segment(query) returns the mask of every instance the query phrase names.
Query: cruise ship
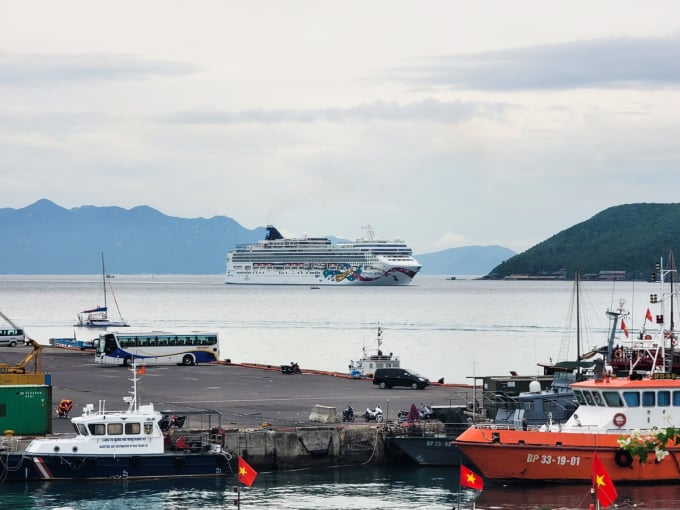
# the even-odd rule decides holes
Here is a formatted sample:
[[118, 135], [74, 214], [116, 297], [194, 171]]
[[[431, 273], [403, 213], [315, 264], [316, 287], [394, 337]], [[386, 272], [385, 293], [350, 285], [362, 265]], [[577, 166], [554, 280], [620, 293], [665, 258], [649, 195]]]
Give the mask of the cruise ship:
[[318, 237], [286, 238], [272, 225], [266, 227], [265, 239], [256, 243], [238, 246], [227, 254], [226, 284], [234, 284], [333, 285], [408, 285], [422, 267], [412, 255], [412, 250], [401, 240], [388, 241], [377, 239], [370, 226], [364, 227], [365, 237], [352, 242], [333, 244], [328, 237]]

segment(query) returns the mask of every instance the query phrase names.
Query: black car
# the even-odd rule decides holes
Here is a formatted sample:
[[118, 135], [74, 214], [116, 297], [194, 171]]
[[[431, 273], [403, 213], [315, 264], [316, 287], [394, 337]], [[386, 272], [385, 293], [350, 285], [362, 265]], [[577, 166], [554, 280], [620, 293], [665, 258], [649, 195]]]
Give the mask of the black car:
[[411, 370], [400, 368], [380, 368], [375, 371], [373, 380], [373, 384], [378, 385], [381, 389], [399, 386], [409, 387], [413, 389], [423, 389], [430, 384], [430, 380]]

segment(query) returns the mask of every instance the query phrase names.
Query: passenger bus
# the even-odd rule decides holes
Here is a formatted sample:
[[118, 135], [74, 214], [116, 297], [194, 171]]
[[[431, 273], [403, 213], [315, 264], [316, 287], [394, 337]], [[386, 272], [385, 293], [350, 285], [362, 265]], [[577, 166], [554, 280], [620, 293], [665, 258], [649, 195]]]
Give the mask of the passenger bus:
[[24, 345], [25, 341], [25, 337], [24, 333], [22, 329], [17, 329], [13, 327], [2, 327], [0, 330], [0, 346], [5, 346], [14, 347], [20, 344]]
[[95, 363], [129, 366], [133, 365], [133, 360], [139, 364], [179, 364], [187, 366], [203, 363], [219, 361], [219, 341], [217, 333], [196, 332], [182, 333], [158, 332], [152, 332], [134, 333], [110, 332], [100, 335], [95, 341]]

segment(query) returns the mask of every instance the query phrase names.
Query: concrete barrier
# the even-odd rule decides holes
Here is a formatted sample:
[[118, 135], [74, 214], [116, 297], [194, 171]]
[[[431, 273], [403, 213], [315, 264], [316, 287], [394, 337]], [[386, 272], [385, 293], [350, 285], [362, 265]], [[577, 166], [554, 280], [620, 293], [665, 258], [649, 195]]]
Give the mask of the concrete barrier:
[[318, 404], [313, 407], [309, 417], [309, 420], [313, 422], [326, 423], [337, 423], [336, 407], [332, 407], [319, 405]]

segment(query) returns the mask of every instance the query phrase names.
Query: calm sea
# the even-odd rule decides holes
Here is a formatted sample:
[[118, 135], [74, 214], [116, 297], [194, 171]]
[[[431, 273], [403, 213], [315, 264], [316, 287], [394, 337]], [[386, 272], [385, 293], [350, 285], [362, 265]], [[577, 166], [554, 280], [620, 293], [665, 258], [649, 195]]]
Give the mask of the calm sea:
[[[116, 316], [116, 303], [133, 330], [209, 330], [220, 332], [222, 358], [238, 362], [278, 364], [296, 360], [302, 368], [345, 371], [350, 360], [360, 357], [362, 346], [373, 347], [378, 322], [384, 330], [382, 350], [400, 355], [403, 365], [433, 379], [445, 378], [448, 383], [469, 383], [472, 376], [508, 374], [511, 370], [528, 375], [540, 373], [536, 363], [576, 357], [575, 304], [572, 282], [481, 281], [462, 277], [452, 281], [442, 277], [419, 277], [407, 287], [330, 288], [225, 286], [222, 275], [191, 276], [117, 275], [110, 280], [114, 294], [107, 294], [111, 315]], [[363, 468], [261, 474], [252, 488], [242, 491], [242, 508], [285, 509], [415, 508], [450, 509], [458, 503], [458, 470], [434, 468]], [[66, 483], [0, 486], [0, 508], [61, 508], [65, 509], [114, 508], [233, 508], [232, 480], [96, 483], [81, 487]], [[103, 303], [101, 276], [0, 276], [0, 310], [35, 339], [46, 344], [51, 337], [91, 338], [95, 332], [73, 327], [77, 312]], [[630, 330], [643, 325], [649, 294], [661, 294], [659, 284], [639, 282], [581, 282], [581, 350], [605, 344], [610, 327], [604, 311], [617, 308], [622, 298], [631, 314], [625, 321]], [[475, 504], [481, 509], [565, 509], [588, 508], [588, 487], [532, 487], [530, 491], [488, 485]], [[680, 487], [620, 487], [620, 508], [680, 508]], [[463, 508], [472, 508], [472, 492], [463, 492]]]

